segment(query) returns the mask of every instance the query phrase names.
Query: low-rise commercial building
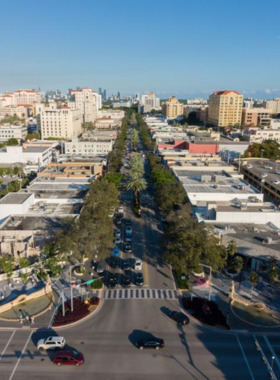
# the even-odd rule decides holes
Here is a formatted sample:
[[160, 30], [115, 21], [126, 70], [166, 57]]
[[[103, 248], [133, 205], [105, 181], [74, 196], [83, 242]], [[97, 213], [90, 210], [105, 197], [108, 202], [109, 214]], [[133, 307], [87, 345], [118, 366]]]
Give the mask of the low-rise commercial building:
[[106, 129], [104, 130], [108, 129], [110, 130], [120, 128], [122, 123], [121, 119], [113, 119], [110, 117], [104, 117], [100, 118], [97, 118], [95, 122], [95, 128], [101, 130]]
[[7, 141], [11, 138], [15, 138], [16, 139], [20, 142], [26, 138], [28, 132], [27, 125], [13, 125], [6, 123], [4, 125], [0, 125], [0, 141]]
[[271, 117], [272, 111], [271, 109], [261, 108], [243, 108], [242, 113], [242, 125], [246, 125], [263, 126], [270, 126], [271, 122]]
[[65, 142], [64, 145], [64, 153], [67, 155], [76, 155], [80, 154], [86, 156], [90, 156], [99, 155], [97, 156], [105, 155], [105, 156], [111, 151], [113, 146], [114, 140], [110, 139], [96, 139], [96, 141], [90, 140], [84, 140], [74, 139], [71, 141]]
[[32, 146], [28, 147], [18, 146], [7, 146], [0, 149], [0, 163], [9, 164], [21, 163], [22, 164], [31, 164], [37, 167], [37, 171], [49, 164], [52, 160], [52, 147], [36, 146], [38, 147]]
[[243, 133], [244, 137], [246, 137], [250, 143], [261, 143], [265, 140], [273, 140], [279, 142], [280, 142], [280, 130], [273, 129], [267, 128], [262, 129], [253, 127], [245, 127]]
[[114, 120], [118, 120], [123, 119], [125, 115], [125, 111], [121, 110], [109, 109], [103, 109], [98, 111], [98, 118], [110, 118]]
[[32, 116], [33, 116], [33, 106], [31, 105], [7, 105], [5, 106], [0, 108], [0, 117], [12, 116], [16, 115], [17, 117], [26, 119]]
[[83, 161], [85, 162], [66, 161], [68, 162], [56, 163], [52, 163], [48, 165], [44, 170], [37, 174], [38, 178], [44, 177], [45, 179], [52, 178], [50, 179], [61, 178], [93, 178], [91, 179], [97, 178], [103, 175], [103, 167], [102, 163], [98, 162], [98, 163]]

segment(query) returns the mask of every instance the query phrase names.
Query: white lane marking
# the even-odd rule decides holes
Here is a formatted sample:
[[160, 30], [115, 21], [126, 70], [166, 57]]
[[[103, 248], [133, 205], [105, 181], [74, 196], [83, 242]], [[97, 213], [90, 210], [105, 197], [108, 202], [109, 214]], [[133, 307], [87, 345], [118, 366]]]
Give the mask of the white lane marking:
[[9, 340], [6, 345], [1, 354], [0, 359], [1, 360], [6, 351], [6, 350], [8, 347], [16, 331], [17, 330], [14, 330]]
[[9, 379], [10, 380], [12, 380], [13, 377], [19, 364], [22, 357], [25, 351], [28, 344], [33, 333], [33, 331], [32, 331], [29, 336], [24, 346], [19, 358], [18, 358], [17, 362]]
[[245, 361], [250, 374], [252, 379], [255, 380], [255, 379], [252, 372], [246, 356], [240, 341], [238, 336], [239, 335], [235, 334], [237, 340], [241, 351], [243, 355]]
[[278, 358], [274, 350], [267, 337], [263, 335], [263, 337], [272, 355], [273, 356], [276, 363], [279, 369], [280, 369], [280, 363]]

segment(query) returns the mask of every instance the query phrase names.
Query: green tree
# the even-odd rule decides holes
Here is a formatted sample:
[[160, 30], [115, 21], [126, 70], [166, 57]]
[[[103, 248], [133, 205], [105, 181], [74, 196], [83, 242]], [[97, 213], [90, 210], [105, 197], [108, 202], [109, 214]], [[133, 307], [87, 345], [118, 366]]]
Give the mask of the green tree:
[[268, 275], [271, 283], [274, 283], [277, 279], [278, 281], [279, 275], [279, 267], [277, 261], [275, 256], [271, 257], [268, 266]]
[[256, 272], [252, 271], [251, 273], [250, 271], [250, 274], [248, 278], [248, 280], [251, 284], [252, 285], [251, 294], [251, 299], [253, 295], [253, 291], [254, 287], [258, 284], [258, 274]]
[[171, 211], [176, 204], [181, 204], [185, 203], [186, 197], [186, 193], [181, 182], [177, 182], [173, 181], [175, 182], [165, 182], [160, 185], [162, 186], [158, 186], [156, 190], [156, 197], [159, 207], [167, 213]]
[[113, 172], [109, 173], [107, 173], [105, 177], [106, 180], [115, 184], [116, 188], [117, 187], [119, 186], [121, 182], [124, 177], [121, 173]]
[[14, 257], [9, 255], [5, 255], [0, 258], [0, 267], [3, 272], [7, 274], [8, 279], [10, 279], [12, 276], [15, 265], [15, 261]]
[[229, 272], [238, 273], [243, 267], [243, 259], [239, 256], [237, 256], [233, 258], [228, 265], [228, 268]]
[[228, 257], [232, 259], [235, 254], [236, 254], [237, 250], [237, 245], [235, 241], [231, 240], [228, 244], [226, 250], [227, 248], [227, 251]]
[[133, 126], [137, 124], [137, 122], [136, 117], [134, 111], [131, 115], [129, 120], [131, 125], [133, 125]]
[[138, 131], [134, 128], [133, 127], [131, 134], [131, 142], [133, 146], [133, 148], [134, 150], [139, 142], [139, 136]]
[[147, 185], [147, 184], [146, 180], [142, 177], [137, 177], [133, 178], [133, 176], [127, 186], [128, 189], [132, 189], [135, 195], [136, 199], [138, 199], [138, 195], [142, 190], [146, 189]]
[[19, 143], [17, 139], [15, 138], [11, 138], [7, 141], [6, 145], [9, 146], [15, 146], [19, 145]]
[[246, 150], [243, 155], [243, 157], [253, 157], [262, 158], [260, 157], [271, 159], [273, 160], [280, 159], [280, 144], [274, 140], [266, 140], [261, 143], [254, 143], [249, 146]]

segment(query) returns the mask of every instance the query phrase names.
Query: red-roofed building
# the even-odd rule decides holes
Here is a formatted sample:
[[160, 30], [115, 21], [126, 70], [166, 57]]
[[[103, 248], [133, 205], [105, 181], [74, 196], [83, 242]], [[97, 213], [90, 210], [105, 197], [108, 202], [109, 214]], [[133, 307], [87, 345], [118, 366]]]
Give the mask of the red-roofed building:
[[226, 90], [222, 91], [217, 91], [210, 95], [209, 100], [208, 122], [218, 127], [226, 127], [230, 126], [232, 127], [237, 124], [241, 125], [242, 116], [243, 100], [243, 95], [242, 95], [236, 91]]

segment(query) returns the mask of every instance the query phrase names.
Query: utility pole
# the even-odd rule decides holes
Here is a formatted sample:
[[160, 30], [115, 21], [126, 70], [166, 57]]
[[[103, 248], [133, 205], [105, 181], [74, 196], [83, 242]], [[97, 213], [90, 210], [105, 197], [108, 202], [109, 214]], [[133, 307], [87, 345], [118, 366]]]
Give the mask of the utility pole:
[[65, 304], [64, 293], [62, 289], [61, 294], [62, 304], [62, 308], [63, 318], [65, 315]]

